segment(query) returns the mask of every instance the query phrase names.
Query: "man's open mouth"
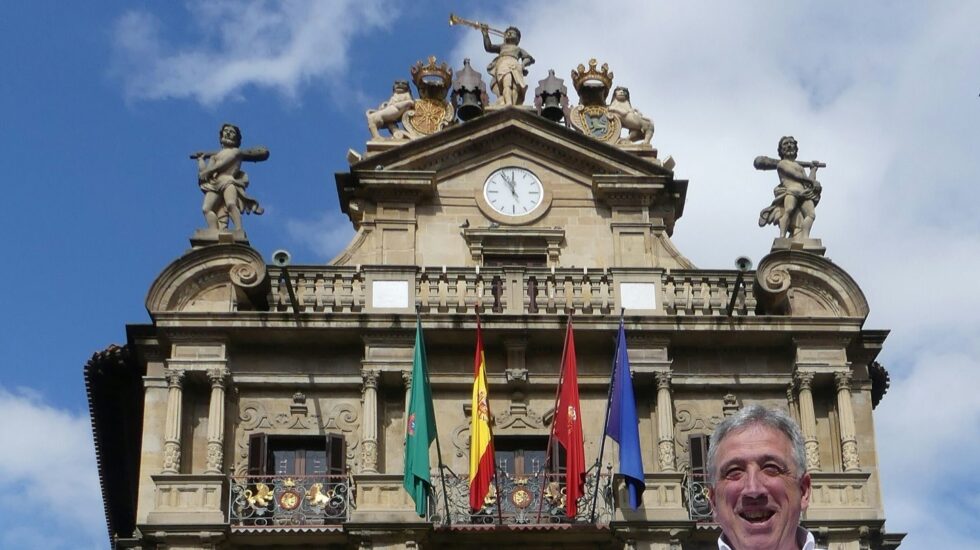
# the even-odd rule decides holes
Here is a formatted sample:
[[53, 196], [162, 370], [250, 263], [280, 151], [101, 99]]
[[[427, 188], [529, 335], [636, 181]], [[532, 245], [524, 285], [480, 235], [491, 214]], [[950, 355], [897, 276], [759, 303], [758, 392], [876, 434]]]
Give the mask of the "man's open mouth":
[[743, 519], [751, 523], [763, 523], [772, 517], [775, 512], [771, 510], [754, 510], [750, 511], [743, 511], [738, 514]]

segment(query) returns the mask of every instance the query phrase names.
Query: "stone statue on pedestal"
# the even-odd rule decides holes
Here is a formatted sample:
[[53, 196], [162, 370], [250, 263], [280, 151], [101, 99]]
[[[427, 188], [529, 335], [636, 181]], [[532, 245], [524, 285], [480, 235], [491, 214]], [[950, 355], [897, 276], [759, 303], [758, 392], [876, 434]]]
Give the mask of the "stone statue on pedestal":
[[408, 133], [396, 126], [405, 113], [414, 107], [415, 103], [407, 80], [395, 80], [391, 97], [376, 109], [367, 110], [366, 114], [369, 130], [373, 139], [377, 140], [384, 139], [379, 132], [380, 128], [386, 128], [390, 133], [390, 139], [409, 139]]
[[[810, 239], [810, 233], [815, 217], [815, 208], [820, 199], [822, 190], [821, 184], [815, 178], [817, 169], [827, 165], [818, 161], [808, 162], [797, 162], [798, 146], [797, 142], [791, 135], [780, 138], [778, 146], [779, 160], [764, 156], [755, 157], [754, 166], [757, 170], [776, 170], [779, 178], [779, 183], [774, 190], [775, 197], [771, 205], [761, 211], [759, 221], [760, 227], [770, 224], [779, 226], [779, 238], [787, 238], [794, 241], [805, 241]], [[806, 168], [810, 169], [808, 174]]]
[[626, 142], [640, 142], [650, 145], [654, 131], [653, 120], [645, 116], [637, 109], [631, 105], [629, 91], [627, 87], [619, 86], [614, 89], [612, 98], [607, 110], [619, 117], [622, 127], [629, 132]]
[[527, 72], [526, 68], [535, 62], [534, 58], [526, 51], [518, 46], [522, 35], [517, 28], [512, 26], [507, 28], [503, 34], [503, 44], [492, 44], [489, 34], [489, 26], [481, 23], [480, 28], [483, 36], [484, 47], [487, 52], [499, 54], [487, 67], [487, 71], [492, 76], [491, 89], [497, 97], [496, 105], [523, 105], [527, 86], [525, 79]]
[[221, 126], [219, 133], [219, 141], [222, 148], [215, 152], [194, 152], [189, 158], [198, 160], [198, 184], [204, 195], [202, 209], [209, 229], [228, 229], [230, 219], [236, 231], [242, 230], [241, 213], [252, 213], [260, 215], [264, 212], [257, 200], [247, 195], [245, 191], [249, 183], [248, 175], [240, 169], [242, 161], [257, 162], [269, 159], [269, 150], [263, 146], [247, 149], [240, 149], [241, 141], [241, 132], [237, 126], [227, 123]]

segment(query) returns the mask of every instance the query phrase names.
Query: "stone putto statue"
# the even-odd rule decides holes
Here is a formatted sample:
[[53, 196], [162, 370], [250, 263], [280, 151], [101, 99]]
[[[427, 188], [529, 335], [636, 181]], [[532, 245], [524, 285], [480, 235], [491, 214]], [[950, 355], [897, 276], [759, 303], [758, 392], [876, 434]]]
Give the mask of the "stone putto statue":
[[409, 135], [403, 130], [398, 128], [397, 124], [406, 112], [413, 108], [415, 101], [413, 97], [407, 80], [395, 80], [391, 97], [376, 109], [367, 110], [366, 114], [369, 130], [373, 139], [378, 140], [385, 139], [379, 134], [379, 129], [383, 127], [389, 131], [391, 139], [408, 139]]
[[641, 142], [650, 145], [654, 131], [653, 121], [631, 105], [629, 89], [622, 86], [614, 88], [612, 100], [608, 106], [608, 111], [618, 116], [623, 128], [629, 131], [627, 142]]
[[257, 200], [247, 195], [245, 190], [249, 184], [248, 175], [240, 169], [242, 161], [257, 162], [269, 159], [269, 150], [261, 146], [248, 149], [240, 149], [242, 136], [240, 130], [237, 126], [227, 123], [221, 126], [219, 133], [219, 141], [222, 148], [215, 152], [194, 152], [189, 158], [198, 160], [198, 184], [204, 195], [202, 208], [208, 228], [213, 229], [228, 229], [230, 219], [236, 230], [242, 230], [241, 213], [252, 213], [260, 216], [264, 211]]
[[[779, 237], [800, 241], [810, 239], [810, 233], [815, 217], [815, 208], [821, 198], [822, 186], [815, 178], [817, 169], [827, 165], [818, 161], [808, 162], [797, 162], [798, 146], [797, 141], [791, 136], [784, 136], [779, 141], [778, 148], [779, 160], [764, 156], [755, 157], [754, 166], [757, 170], [776, 170], [779, 178], [779, 183], [774, 190], [775, 197], [771, 205], [761, 211], [759, 221], [760, 227], [770, 224], [778, 225], [780, 233]], [[806, 168], [810, 169], [808, 174]]]
[[527, 87], [525, 79], [527, 72], [526, 68], [535, 62], [534, 58], [526, 51], [519, 46], [521, 34], [518, 28], [512, 26], [507, 28], [503, 34], [503, 44], [492, 44], [489, 34], [489, 27], [485, 24], [480, 24], [480, 29], [483, 35], [484, 47], [487, 52], [499, 54], [487, 67], [487, 71], [492, 76], [491, 89], [497, 97], [495, 104], [500, 105], [519, 105], [523, 104]]

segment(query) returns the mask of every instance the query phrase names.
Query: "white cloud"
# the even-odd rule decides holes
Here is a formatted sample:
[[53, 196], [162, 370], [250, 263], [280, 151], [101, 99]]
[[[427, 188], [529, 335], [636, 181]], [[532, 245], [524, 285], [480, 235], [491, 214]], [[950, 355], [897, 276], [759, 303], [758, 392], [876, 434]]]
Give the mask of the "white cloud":
[[938, 352], [933, 349], [925, 350], [914, 359], [911, 373], [906, 377], [893, 381], [891, 389], [879, 408], [876, 420], [883, 486], [889, 528], [910, 533], [901, 548], [973, 549], [977, 547], [976, 518], [980, 513], [980, 500], [975, 497], [980, 486], [976, 475], [980, 441], [975, 435], [976, 426], [980, 425], [980, 395], [976, 392], [980, 384], [980, 338], [960, 342], [963, 351]]
[[225, 1], [198, 3], [187, 6], [188, 15], [192, 17], [191, 39], [183, 40], [181, 46], [170, 45], [166, 39], [161, 19], [149, 12], [129, 11], [116, 21], [114, 36], [117, 61], [114, 71], [123, 79], [127, 97], [138, 99], [192, 98], [206, 105], [213, 105], [229, 97], [239, 96], [247, 86], [272, 88], [291, 98], [295, 98], [300, 87], [312, 80], [338, 76], [346, 70], [353, 37], [388, 25], [397, 10], [386, 0], [341, 1], [319, 2], [310, 0], [287, 2], [254, 1], [245, 3]]
[[[572, 91], [569, 70], [593, 57], [610, 65], [617, 84], [630, 87], [633, 105], [655, 120], [654, 146], [677, 160], [676, 177], [690, 180], [685, 215], [676, 226], [674, 244], [701, 267], [730, 267], [735, 257], [745, 254], [758, 261], [768, 250], [777, 230], [755, 226], [759, 210], [769, 203], [776, 176], [751, 168], [756, 155], [774, 156], [778, 137], [789, 134], [798, 137], [803, 160], [819, 159], [829, 165], [819, 173], [824, 189], [813, 233], [828, 248], [828, 256], [851, 273], [867, 294], [872, 311], [868, 327], [894, 329], [881, 358], [892, 373], [893, 386], [876, 415], [888, 530], [911, 532], [902, 549], [976, 548], [978, 502], [960, 495], [976, 493], [975, 471], [980, 471], [978, 374], [980, 296], [971, 284], [980, 277], [979, 157], [976, 152], [980, 34], [975, 32], [980, 4], [959, 1], [899, 6], [848, 2], [796, 3], [748, 2], [730, 3], [620, 2], [612, 6], [584, 0], [561, 4], [526, 2], [507, 6], [502, 14], [471, 14], [499, 28], [516, 23], [522, 30], [522, 46], [537, 59], [527, 80], [532, 90], [552, 67]], [[467, 56], [480, 68], [489, 59], [477, 32], [464, 36], [451, 57], [457, 65]]]
[[[55, 408], [43, 402], [37, 392], [24, 388], [13, 392], [0, 387], [0, 407], [6, 419], [0, 426], [0, 441], [5, 442], [5, 451], [0, 453], [0, 492], [17, 497], [0, 501], [0, 548], [37, 548], [42, 541], [45, 548], [103, 548], [108, 540], [89, 421], [86, 415]], [[38, 533], [39, 517], [50, 528]], [[25, 531], [25, 526], [34, 526]]]

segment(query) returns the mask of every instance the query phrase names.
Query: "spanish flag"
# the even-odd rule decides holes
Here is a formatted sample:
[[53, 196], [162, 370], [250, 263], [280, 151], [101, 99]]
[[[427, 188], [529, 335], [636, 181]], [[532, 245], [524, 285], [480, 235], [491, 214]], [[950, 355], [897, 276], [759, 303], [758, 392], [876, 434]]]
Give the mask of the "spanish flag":
[[469, 484], [470, 508], [475, 511], [482, 509], [495, 471], [494, 451], [490, 426], [490, 415], [486, 377], [486, 367], [479, 318], [477, 316], [476, 347], [474, 362], [474, 380], [472, 394]]

